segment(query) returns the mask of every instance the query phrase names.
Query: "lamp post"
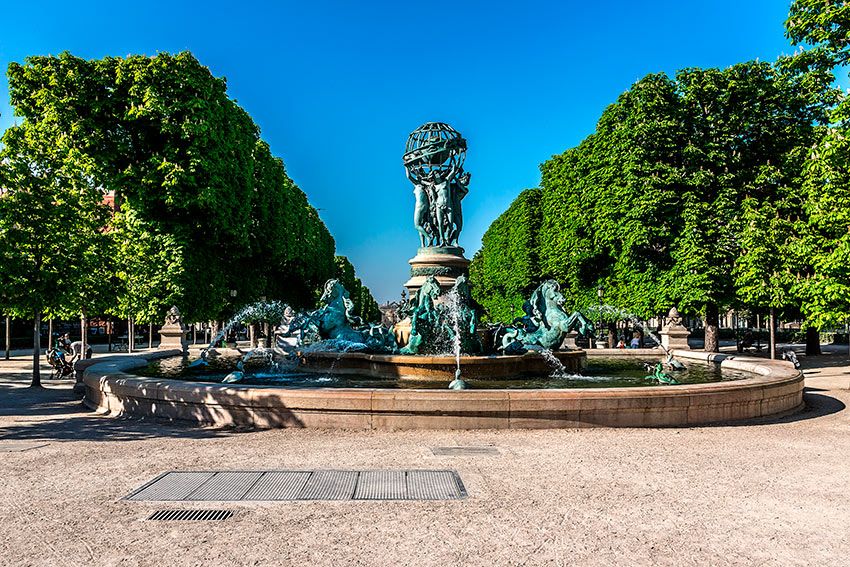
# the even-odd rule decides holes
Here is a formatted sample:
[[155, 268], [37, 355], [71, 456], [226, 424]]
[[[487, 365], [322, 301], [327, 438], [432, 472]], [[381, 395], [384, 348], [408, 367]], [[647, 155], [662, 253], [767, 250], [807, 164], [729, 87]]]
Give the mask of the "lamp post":
[[[598, 338], [603, 336], [602, 324], [603, 326], [602, 315], [602, 300], [604, 292], [603, 288], [600, 285], [597, 290], [599, 310], [599, 317]], [[601, 343], [602, 341], [598, 341]]]

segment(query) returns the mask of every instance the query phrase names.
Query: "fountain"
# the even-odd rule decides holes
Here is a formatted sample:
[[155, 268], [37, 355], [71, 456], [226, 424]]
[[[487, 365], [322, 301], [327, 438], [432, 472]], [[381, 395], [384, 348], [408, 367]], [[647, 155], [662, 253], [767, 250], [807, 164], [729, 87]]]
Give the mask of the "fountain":
[[[487, 329], [481, 323], [468, 283], [468, 262], [458, 241], [463, 224], [461, 202], [469, 192], [470, 175], [463, 168], [467, 143], [454, 128], [442, 123], [428, 123], [412, 132], [402, 160], [414, 194], [414, 224], [421, 240], [407, 283], [408, 300], [399, 312], [402, 320], [391, 328], [360, 321], [345, 286], [333, 278], [325, 284], [316, 310], [300, 312], [280, 302], [259, 302], [243, 307], [193, 360], [181, 355], [186, 343], [173, 339], [174, 349], [132, 358], [85, 363], [86, 405], [120, 413], [157, 416], [201, 422], [246, 424], [259, 427], [456, 428], [643, 426], [693, 424], [778, 414], [799, 408], [802, 402], [802, 376], [792, 366], [781, 362], [743, 359], [665, 348], [657, 354], [614, 352], [607, 363], [594, 355], [590, 364], [585, 350], [567, 346], [574, 335], [593, 336], [595, 327], [582, 313], [565, 311], [566, 300], [555, 280], [542, 281], [523, 306], [524, 315], [505, 325]], [[276, 323], [274, 344], [247, 351], [219, 348], [219, 343], [235, 325], [256, 321]], [[176, 307], [169, 319], [175, 337], [183, 330]], [[690, 360], [686, 368], [672, 356]], [[151, 359], [172, 356], [150, 364]]]

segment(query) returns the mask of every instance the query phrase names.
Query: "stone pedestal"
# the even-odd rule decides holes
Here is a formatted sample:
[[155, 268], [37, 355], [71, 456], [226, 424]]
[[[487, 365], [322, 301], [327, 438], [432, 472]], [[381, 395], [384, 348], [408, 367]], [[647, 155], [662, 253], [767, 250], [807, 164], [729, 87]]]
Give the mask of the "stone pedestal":
[[419, 249], [417, 255], [409, 261], [411, 268], [411, 278], [404, 284], [411, 297], [415, 294], [429, 276], [435, 276], [443, 292], [450, 289], [460, 275], [468, 275], [468, 267], [471, 261], [464, 257], [464, 249], [460, 247], [426, 247]]
[[165, 319], [165, 323], [159, 332], [161, 337], [159, 346], [158, 348], [163, 350], [168, 349], [179, 349], [184, 352], [188, 352], [188, 342], [186, 338], [187, 332], [186, 328], [183, 326], [179, 310], [174, 305], [169, 311]]
[[579, 348], [576, 343], [576, 339], [578, 335], [577, 331], [571, 331], [566, 334], [562, 343], [560, 347], [561, 350], [574, 350]]
[[689, 350], [688, 338], [691, 332], [685, 326], [681, 324], [682, 318], [677, 310], [674, 306], [670, 311], [666, 319], [665, 324], [659, 333], [661, 337], [662, 346], [666, 349], [671, 349]]

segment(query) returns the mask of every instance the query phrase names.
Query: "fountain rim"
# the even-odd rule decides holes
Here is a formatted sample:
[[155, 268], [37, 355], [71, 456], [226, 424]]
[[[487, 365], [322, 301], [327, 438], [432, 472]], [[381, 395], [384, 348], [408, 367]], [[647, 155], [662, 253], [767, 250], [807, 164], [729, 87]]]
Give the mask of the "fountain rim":
[[[201, 384], [177, 380], [132, 376], [124, 371], [147, 364], [149, 359], [180, 355], [181, 351], [173, 350], [131, 357], [95, 358], [82, 368], [86, 394], [83, 402], [90, 408], [107, 413], [192, 421], [203, 424], [248, 426], [257, 428], [296, 427], [350, 429], [462, 429], [692, 426], [780, 416], [802, 410], [803, 375], [788, 362], [690, 351], [673, 351], [678, 358], [720, 364], [722, 368], [750, 371], [755, 376], [733, 381], [689, 385], [618, 388], [452, 390], [367, 388], [274, 388], [232, 384]], [[659, 350], [642, 349], [645, 356]]]

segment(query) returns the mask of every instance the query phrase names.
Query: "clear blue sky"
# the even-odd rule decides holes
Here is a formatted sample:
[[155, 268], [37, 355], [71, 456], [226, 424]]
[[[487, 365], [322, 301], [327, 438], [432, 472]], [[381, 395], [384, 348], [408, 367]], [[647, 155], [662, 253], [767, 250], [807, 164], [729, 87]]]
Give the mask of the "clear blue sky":
[[[189, 50], [216, 75], [227, 77], [230, 94], [252, 115], [275, 154], [283, 158], [291, 176], [307, 194], [336, 238], [338, 253], [347, 255], [379, 301], [396, 298], [408, 276], [407, 260], [415, 254], [419, 239], [412, 225], [413, 196], [400, 162], [407, 134], [426, 121], [447, 121], [462, 133], [470, 145], [465, 168], [473, 174], [470, 193], [464, 201], [465, 228], [460, 240], [469, 257], [479, 248], [482, 234], [522, 189], [539, 184], [539, 163], [569, 148], [591, 133], [602, 110], [644, 74], [695, 66], [724, 66], [750, 59], [770, 60], [792, 50], [782, 33], [789, 0], [623, 1], [596, 2], [563, 0], [518, 2], [442, 0], [369, 2], [309, 0], [260, 3], [248, 1], [31, 2], [0, 0], [0, 68], [31, 55], [57, 54], [64, 50], [86, 58]], [[0, 132], [13, 123], [5, 76], [0, 81]]]

